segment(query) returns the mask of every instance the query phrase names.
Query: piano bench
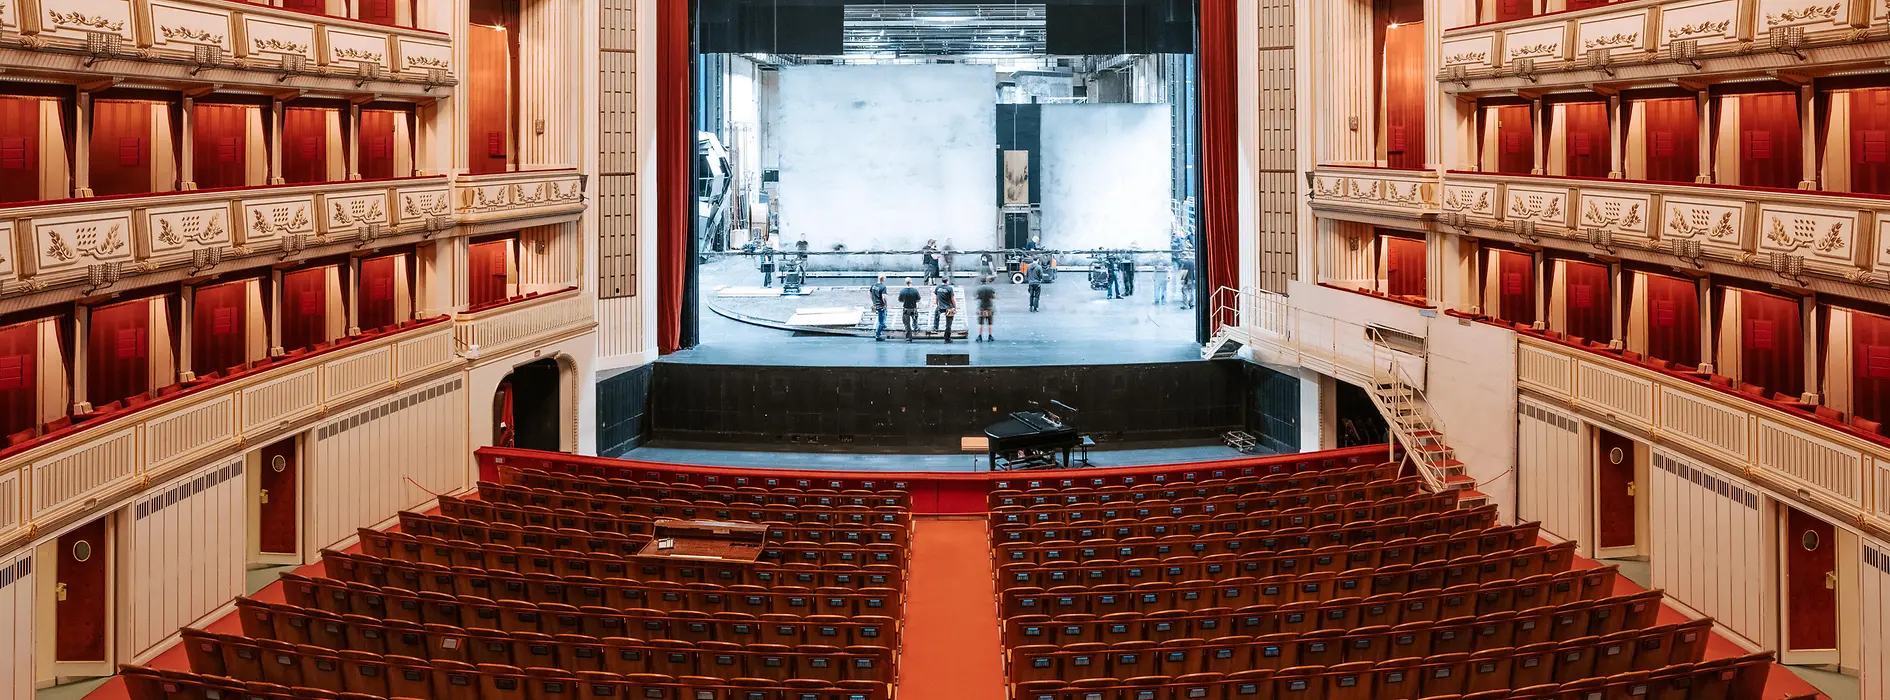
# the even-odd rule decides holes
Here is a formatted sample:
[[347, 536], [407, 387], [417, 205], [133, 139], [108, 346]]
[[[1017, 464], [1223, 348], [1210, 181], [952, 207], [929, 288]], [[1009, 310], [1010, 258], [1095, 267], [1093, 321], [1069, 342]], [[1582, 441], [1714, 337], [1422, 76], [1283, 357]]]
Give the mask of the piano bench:
[[990, 448], [990, 442], [988, 436], [965, 436], [961, 438], [961, 451], [965, 452], [984, 453], [988, 452]]

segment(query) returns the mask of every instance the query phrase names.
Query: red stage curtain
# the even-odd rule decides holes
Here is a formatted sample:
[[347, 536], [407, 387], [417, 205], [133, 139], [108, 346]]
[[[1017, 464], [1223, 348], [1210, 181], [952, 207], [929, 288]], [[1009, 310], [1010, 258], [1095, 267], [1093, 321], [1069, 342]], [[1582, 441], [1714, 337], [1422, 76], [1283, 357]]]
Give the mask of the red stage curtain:
[[1647, 355], [1651, 357], [1689, 365], [1697, 365], [1701, 358], [1698, 292], [1696, 283], [1690, 280], [1650, 274], [1641, 278], [1646, 281]]
[[1237, 7], [1232, 1], [1209, 1], [1200, 3], [1199, 28], [1199, 76], [1201, 112], [1200, 220], [1203, 261], [1209, 296], [1222, 287], [1239, 288], [1238, 194], [1239, 183], [1238, 162], [1237, 35]]
[[317, 183], [328, 181], [327, 110], [312, 108], [285, 108], [283, 112], [281, 154], [282, 176], [287, 183]]
[[1741, 295], [1742, 371], [1740, 380], [1764, 387], [1770, 392], [1779, 392], [1794, 396], [1804, 392], [1804, 368], [1800, 306], [1798, 300], [1750, 291], [1734, 290]]
[[150, 388], [149, 364], [150, 322], [150, 298], [94, 308], [90, 313], [87, 340], [87, 400], [97, 408], [111, 402], [146, 393]]
[[286, 273], [283, 277], [282, 307], [277, 314], [281, 327], [281, 346], [287, 351], [308, 348], [327, 340], [326, 266]]
[[1612, 167], [1612, 145], [1610, 129], [1608, 102], [1577, 102], [1564, 105], [1563, 112], [1565, 135], [1565, 176], [1606, 178]]
[[151, 191], [151, 103], [142, 101], [95, 100], [92, 104], [92, 128], [90, 140], [89, 185], [97, 196], [146, 193]]
[[1534, 140], [1531, 108], [1527, 105], [1500, 106], [1493, 115], [1498, 119], [1497, 140], [1496, 146], [1499, 150], [1497, 162], [1497, 172], [1516, 174], [1530, 174], [1534, 166]]
[[658, 243], [658, 298], [657, 345], [660, 353], [669, 354], [682, 348], [681, 324], [689, 253], [688, 244], [695, 207], [690, 170], [696, 142], [690, 122], [691, 56], [689, 0], [657, 0], [657, 93]]
[[1394, 168], [1422, 169], [1425, 165], [1426, 153], [1426, 93], [1434, 84], [1434, 79], [1425, 70], [1425, 51], [1427, 36], [1423, 22], [1392, 25], [1384, 33], [1383, 61], [1384, 137], [1386, 166]]
[[1489, 7], [1493, 5], [1494, 15], [1490, 21], [1497, 22], [1534, 17], [1532, 0], [1481, 0], [1482, 6]]
[[1802, 174], [1801, 133], [1797, 95], [1790, 93], [1740, 95], [1739, 132], [1741, 161], [1740, 186], [1796, 188]]
[[1890, 318], [1874, 314], [1851, 311], [1852, 352], [1852, 413], [1870, 421], [1885, 422], [1890, 415]]
[[1562, 264], [1565, 279], [1558, 281], [1564, 291], [1566, 334], [1590, 340], [1607, 342], [1613, 339], [1612, 318], [1613, 304], [1610, 269], [1606, 265], [1566, 260]]
[[405, 262], [399, 255], [392, 255], [363, 260], [360, 266], [357, 319], [358, 327], [364, 329], [374, 329], [399, 323], [396, 310], [396, 283], [395, 266]]
[[[466, 95], [468, 114], [468, 165], [470, 174], [505, 172], [515, 142], [516, 91], [512, 83], [515, 48], [513, 44], [518, 28], [518, 3], [514, 0], [475, 0], [470, 7], [470, 20], [465, 37], [468, 57], [467, 80], [458, 94]], [[688, 26], [685, 13], [682, 39], [686, 51]], [[688, 95], [685, 91], [682, 109], [688, 110]]]
[[17, 97], [0, 97], [0, 202], [22, 202], [40, 199], [41, 180], [39, 169], [40, 112], [41, 100]]
[[386, 110], [362, 110], [360, 114], [357, 162], [360, 175], [365, 179], [379, 179], [400, 176], [407, 173], [396, 174], [394, 170], [395, 142], [394, 124], [397, 112]]
[[1850, 192], [1890, 195], [1890, 88], [1873, 88], [1852, 91], [1850, 98], [1851, 180]]
[[38, 423], [37, 404], [37, 354], [39, 321], [35, 320], [0, 328], [0, 436], [6, 436], [36, 427]]
[[1644, 106], [1646, 179], [1652, 181], [1693, 183], [1699, 174], [1699, 160], [1698, 141], [1699, 115], [1696, 98], [1674, 98], [1646, 100]]
[[247, 128], [247, 108], [240, 105], [201, 104], [195, 104], [192, 112], [193, 152], [193, 178], [200, 189], [243, 186], [247, 184], [246, 144]]
[[1533, 324], [1536, 319], [1536, 300], [1535, 269], [1533, 255], [1508, 251], [1498, 251], [1497, 280], [1498, 301], [1496, 315], [1500, 319], [1516, 323]]
[[470, 245], [468, 251], [468, 304], [475, 306], [502, 301], [508, 298], [507, 282], [510, 270], [508, 254], [516, 243], [516, 239], [505, 239]]
[[247, 313], [246, 298], [247, 282], [239, 281], [197, 288], [193, 298], [191, 352], [191, 371], [200, 376], [242, 365], [246, 360], [246, 323]]
[[1426, 272], [1427, 268], [1426, 241], [1422, 240], [1389, 234], [1380, 234], [1380, 241], [1386, 248], [1386, 293], [1392, 295], [1427, 298]]

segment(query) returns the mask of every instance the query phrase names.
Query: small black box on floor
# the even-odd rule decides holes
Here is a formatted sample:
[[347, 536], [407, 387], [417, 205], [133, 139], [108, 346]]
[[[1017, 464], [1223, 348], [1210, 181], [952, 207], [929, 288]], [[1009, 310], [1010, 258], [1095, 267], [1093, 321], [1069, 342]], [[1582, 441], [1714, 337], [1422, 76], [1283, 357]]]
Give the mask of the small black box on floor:
[[929, 366], [968, 366], [970, 362], [969, 353], [927, 353], [925, 363]]

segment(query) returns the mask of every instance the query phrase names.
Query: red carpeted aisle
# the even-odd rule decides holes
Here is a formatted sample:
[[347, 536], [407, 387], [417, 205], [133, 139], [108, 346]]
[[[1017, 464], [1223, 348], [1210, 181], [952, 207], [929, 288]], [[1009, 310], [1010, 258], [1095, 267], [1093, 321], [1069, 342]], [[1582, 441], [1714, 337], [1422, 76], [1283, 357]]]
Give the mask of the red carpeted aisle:
[[915, 517], [897, 692], [897, 700], [1001, 700], [1005, 695], [998, 617], [989, 534], [983, 517]]

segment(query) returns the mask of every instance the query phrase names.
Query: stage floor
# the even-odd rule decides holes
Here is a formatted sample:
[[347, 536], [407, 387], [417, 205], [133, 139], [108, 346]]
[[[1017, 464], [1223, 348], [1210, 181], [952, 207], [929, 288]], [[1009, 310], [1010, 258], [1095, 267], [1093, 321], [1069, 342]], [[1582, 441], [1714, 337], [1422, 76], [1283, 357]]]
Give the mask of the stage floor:
[[[756, 445], [747, 450], [740, 445], [714, 447], [668, 441], [657, 441], [615, 456], [626, 459], [713, 466], [895, 472], [988, 472], [985, 453], [898, 453], [793, 451]], [[1267, 454], [1244, 455], [1218, 442], [1149, 448], [1095, 449], [1090, 450], [1091, 467], [1118, 467], [1215, 461]]]

